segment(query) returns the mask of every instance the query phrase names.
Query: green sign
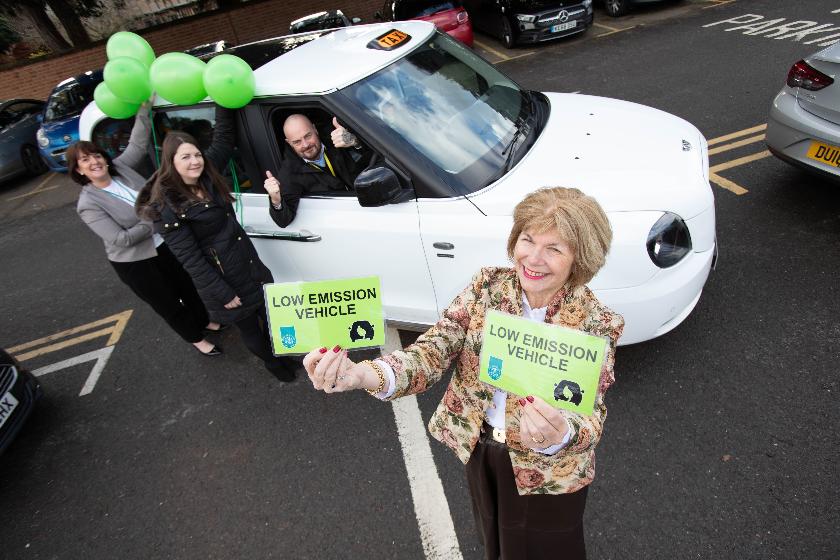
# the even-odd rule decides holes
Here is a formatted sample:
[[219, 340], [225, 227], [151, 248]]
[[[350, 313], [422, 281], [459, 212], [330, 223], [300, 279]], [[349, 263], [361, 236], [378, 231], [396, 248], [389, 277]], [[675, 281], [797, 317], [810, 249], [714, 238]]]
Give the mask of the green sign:
[[315, 348], [340, 346], [346, 349], [362, 348], [384, 345], [384, 319], [381, 301], [381, 289], [378, 277], [359, 278], [302, 283], [281, 283], [264, 285], [264, 290], [274, 355], [295, 354], [305, 354]]
[[599, 380], [607, 349], [607, 340], [581, 331], [534, 321], [488, 309], [486, 316], [480, 362], [480, 380], [511, 393], [522, 396], [532, 395], [537, 396], [556, 407], [579, 413], [587, 416], [592, 413], [599, 384]]

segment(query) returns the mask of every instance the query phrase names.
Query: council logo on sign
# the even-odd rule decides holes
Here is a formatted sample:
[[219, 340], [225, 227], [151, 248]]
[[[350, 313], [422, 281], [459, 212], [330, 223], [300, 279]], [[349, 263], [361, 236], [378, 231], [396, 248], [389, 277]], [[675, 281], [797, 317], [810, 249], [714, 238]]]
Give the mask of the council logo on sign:
[[502, 373], [502, 366], [503, 362], [501, 359], [491, 356], [489, 358], [488, 375], [493, 381], [497, 380], [501, 377]]
[[570, 402], [575, 405], [580, 405], [583, 398], [584, 391], [581, 389], [578, 383], [568, 380], [564, 380], [555, 385], [554, 394], [555, 401], [563, 401]]
[[281, 342], [285, 348], [291, 348], [295, 346], [297, 342], [296, 334], [294, 326], [286, 326], [284, 327], [280, 327], [280, 332]]

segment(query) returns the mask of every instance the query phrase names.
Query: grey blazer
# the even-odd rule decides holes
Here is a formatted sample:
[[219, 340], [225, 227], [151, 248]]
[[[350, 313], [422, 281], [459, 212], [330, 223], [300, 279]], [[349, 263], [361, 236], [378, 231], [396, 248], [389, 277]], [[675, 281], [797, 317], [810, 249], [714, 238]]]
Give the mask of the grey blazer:
[[[134, 206], [90, 184], [82, 188], [77, 205], [77, 212], [83, 221], [103, 240], [108, 260], [116, 262], [133, 262], [154, 257], [157, 253], [152, 236], [154, 231], [152, 222], [140, 219], [136, 214]], [[144, 111], [138, 111], [126, 150], [112, 162], [118, 173], [117, 179], [128, 188], [138, 192], [144, 185], [147, 180], [135, 170], [143, 164], [146, 157], [150, 130], [149, 114]]]

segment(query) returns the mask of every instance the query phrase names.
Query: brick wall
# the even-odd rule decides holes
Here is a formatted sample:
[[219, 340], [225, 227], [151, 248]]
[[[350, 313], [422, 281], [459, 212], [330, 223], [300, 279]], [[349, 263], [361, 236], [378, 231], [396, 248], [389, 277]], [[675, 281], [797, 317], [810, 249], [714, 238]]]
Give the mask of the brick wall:
[[[239, 44], [287, 34], [290, 22], [304, 15], [320, 11], [339, 8], [349, 17], [361, 17], [365, 23], [374, 22], [373, 14], [383, 6], [383, 0], [357, 0], [352, 2], [352, 7], [337, 6], [335, 0], [252, 0], [242, 6], [229, 10], [201, 15], [141, 31], [141, 35], [150, 43], [157, 55], [169, 52], [182, 50], [201, 44], [221, 40]], [[28, 98], [45, 99], [56, 84], [65, 79], [89, 70], [103, 67], [106, 61], [105, 46], [103, 42], [91, 48], [53, 57], [0, 71], [0, 99], [11, 98]]]

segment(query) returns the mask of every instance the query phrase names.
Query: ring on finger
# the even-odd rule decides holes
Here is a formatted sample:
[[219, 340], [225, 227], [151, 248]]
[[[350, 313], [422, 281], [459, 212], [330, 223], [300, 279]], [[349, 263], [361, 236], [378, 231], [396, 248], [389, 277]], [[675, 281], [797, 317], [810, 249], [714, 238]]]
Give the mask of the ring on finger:
[[534, 443], [539, 445], [540, 444], [544, 443], [546, 440], [545, 436], [541, 434], [541, 438], [542, 439], [538, 440], [532, 435], [531, 438]]

